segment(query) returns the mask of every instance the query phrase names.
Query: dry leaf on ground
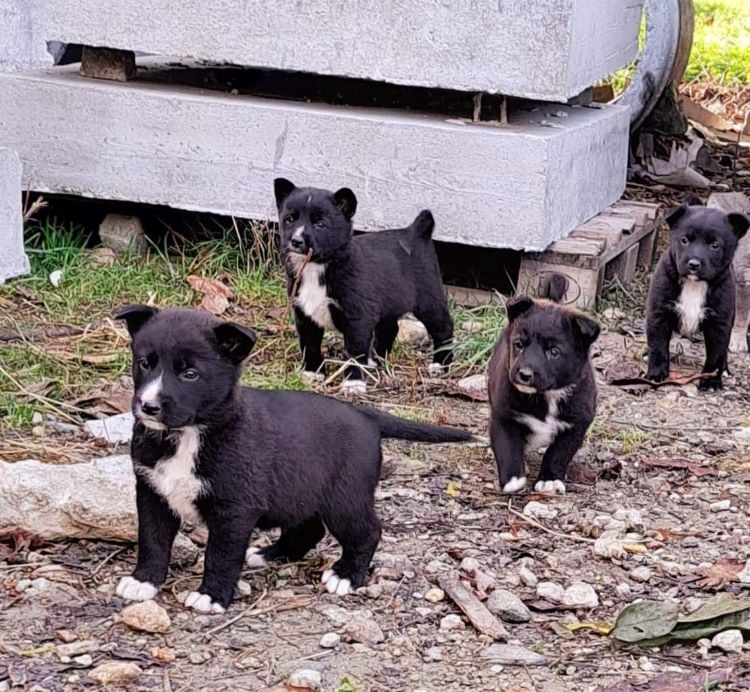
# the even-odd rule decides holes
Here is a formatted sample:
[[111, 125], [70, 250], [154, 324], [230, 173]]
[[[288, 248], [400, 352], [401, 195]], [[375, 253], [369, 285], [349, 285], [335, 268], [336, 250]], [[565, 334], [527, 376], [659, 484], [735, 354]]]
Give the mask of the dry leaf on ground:
[[745, 561], [732, 558], [721, 558], [717, 562], [701, 571], [702, 578], [697, 584], [702, 588], [722, 588], [728, 584], [738, 580], [738, 576], [745, 565]]
[[192, 289], [203, 294], [203, 298], [200, 304], [200, 308], [215, 315], [221, 315], [229, 308], [229, 299], [233, 295], [230, 287], [219, 280], [208, 277], [202, 277], [191, 275], [186, 280]]

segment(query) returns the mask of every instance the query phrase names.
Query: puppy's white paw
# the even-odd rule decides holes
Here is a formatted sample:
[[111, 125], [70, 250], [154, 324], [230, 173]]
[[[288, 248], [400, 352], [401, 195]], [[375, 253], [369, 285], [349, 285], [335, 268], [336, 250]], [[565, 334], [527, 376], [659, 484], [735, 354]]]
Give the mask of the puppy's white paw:
[[733, 353], [748, 353], [748, 342], [746, 334], [738, 334], [732, 333], [729, 346], [729, 351]]
[[121, 578], [117, 586], [115, 592], [117, 596], [129, 601], [143, 601], [153, 599], [157, 594], [159, 590], [155, 585], [149, 582], [142, 582], [130, 576]]
[[351, 592], [351, 583], [349, 579], [341, 578], [331, 569], [324, 571], [321, 581], [329, 593], [341, 596], [345, 596]]
[[357, 396], [366, 394], [367, 390], [367, 386], [365, 380], [353, 380], [349, 379], [344, 381], [341, 386], [341, 393]]
[[565, 495], [566, 491], [566, 487], [564, 482], [560, 480], [549, 480], [545, 481], [539, 480], [535, 485], [535, 491], [541, 493]]
[[267, 560], [260, 553], [260, 548], [251, 546], [247, 550], [245, 556], [245, 562], [248, 567], [255, 568], [265, 567], [267, 564]]
[[504, 485], [502, 489], [504, 493], [516, 493], [521, 491], [525, 489], [526, 485], [526, 480], [525, 476], [517, 477], [514, 476]]
[[367, 367], [372, 368], [378, 367], [376, 362], [373, 358], [369, 357], [368, 356]]
[[303, 371], [300, 376], [302, 381], [306, 384], [310, 385], [324, 382], [325, 377], [322, 373], [310, 371]]
[[185, 599], [185, 606], [202, 613], [220, 614], [225, 612], [225, 608], [218, 603], [214, 602], [209, 595], [196, 592], [190, 592]]
[[432, 376], [438, 376], [444, 373], [444, 366], [439, 363], [433, 362], [428, 365], [428, 373]]

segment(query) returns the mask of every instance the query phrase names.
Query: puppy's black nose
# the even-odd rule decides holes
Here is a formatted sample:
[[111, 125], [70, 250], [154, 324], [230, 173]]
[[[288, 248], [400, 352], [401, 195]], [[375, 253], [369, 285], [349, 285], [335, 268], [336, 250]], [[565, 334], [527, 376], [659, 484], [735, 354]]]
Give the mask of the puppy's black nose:
[[292, 249], [300, 252], [305, 250], [306, 244], [305, 240], [301, 237], [292, 237], [290, 240], [290, 245]]
[[524, 384], [531, 384], [533, 380], [534, 376], [533, 371], [527, 368], [523, 368], [518, 370], [517, 376], [520, 382]]
[[154, 416], [160, 412], [161, 408], [158, 404], [152, 403], [141, 403], [141, 409], [145, 414], [150, 416]]
[[696, 259], [690, 259], [687, 264], [688, 264], [688, 268], [693, 271], [696, 271], [701, 268], [701, 261]]

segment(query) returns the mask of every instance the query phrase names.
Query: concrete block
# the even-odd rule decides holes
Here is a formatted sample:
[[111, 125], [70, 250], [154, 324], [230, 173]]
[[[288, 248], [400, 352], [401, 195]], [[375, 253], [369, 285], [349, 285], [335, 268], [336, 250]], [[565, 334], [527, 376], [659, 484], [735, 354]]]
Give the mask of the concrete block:
[[10, 278], [23, 275], [29, 272], [29, 262], [24, 250], [23, 239], [22, 200], [21, 182], [22, 172], [20, 159], [15, 152], [7, 149], [0, 148], [0, 249], [0, 285]]
[[0, 75], [0, 141], [20, 151], [28, 189], [148, 203], [257, 219], [276, 219], [271, 180], [280, 175], [299, 183], [334, 189], [345, 184], [355, 190], [360, 202], [354, 224], [360, 229], [371, 230], [407, 225], [422, 208], [431, 208], [437, 220], [436, 239], [490, 247], [541, 250], [617, 200], [624, 190], [627, 159], [628, 113], [619, 106], [595, 108], [536, 105], [527, 111], [510, 113], [508, 126], [449, 119], [440, 116], [282, 101], [133, 82], [120, 84], [82, 78], [74, 68]]
[[22, 70], [50, 66], [54, 63], [52, 57], [47, 50], [46, 39], [47, 0], [0, 0], [0, 71]]
[[131, 51], [126, 51], [115, 49], [84, 46], [82, 51], [81, 74], [87, 77], [115, 81], [128, 81], [134, 78], [136, 73], [135, 54]]
[[505, 94], [549, 101], [565, 101], [635, 59], [643, 0], [439, 0], [361, 0], [357, 2], [278, 0], [270, 5], [264, 0], [132, 0], [123, 3], [98, 0], [50, 0], [52, 40], [139, 51], [165, 56], [375, 80], [397, 84]]

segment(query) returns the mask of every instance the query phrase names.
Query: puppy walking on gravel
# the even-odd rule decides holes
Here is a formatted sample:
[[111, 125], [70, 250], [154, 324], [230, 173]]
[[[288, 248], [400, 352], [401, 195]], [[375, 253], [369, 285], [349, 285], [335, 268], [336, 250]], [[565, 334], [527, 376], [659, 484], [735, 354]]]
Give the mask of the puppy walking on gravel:
[[717, 209], [703, 207], [697, 198], [689, 198], [687, 202], [669, 215], [666, 220], [670, 228], [669, 248], [662, 255], [652, 278], [649, 292], [647, 318], [648, 364], [647, 379], [658, 382], [669, 377], [669, 346], [673, 332], [689, 337], [700, 330], [704, 336], [706, 351], [703, 373], [712, 375], [701, 380], [698, 385], [699, 390], [718, 389], [722, 388], [722, 373], [728, 366], [728, 353], [735, 312], [735, 284], [732, 272], [732, 263], [739, 240], [746, 234], [750, 222], [745, 214], [735, 213], [727, 214]]
[[[132, 339], [135, 423], [131, 450], [135, 474], [139, 531], [137, 564], [132, 576], [121, 579], [116, 594], [128, 600], [153, 599], [166, 578], [172, 545], [181, 522], [207, 525], [208, 533], [203, 580], [198, 589], [187, 596], [186, 605], [202, 612], [223, 612], [231, 601], [245, 557], [252, 567], [270, 560], [299, 560], [323, 538], [326, 527], [340, 543], [343, 555], [321, 578], [328, 592], [344, 595], [363, 583], [382, 531], [373, 504], [381, 463], [381, 438], [393, 438], [431, 442], [465, 441], [471, 439], [469, 432], [403, 420], [381, 412], [312, 393], [260, 391], [238, 386], [243, 363], [252, 350], [256, 337], [251, 330], [195, 310], [130, 306], [116, 316], [125, 321]], [[281, 527], [281, 537], [272, 545], [259, 551], [247, 548], [253, 529]]]
[[495, 348], [490, 361], [488, 386], [491, 409], [490, 434], [502, 491], [508, 493], [520, 492], [527, 486], [524, 453], [527, 448], [546, 447], [535, 491], [564, 494], [567, 467], [581, 445], [596, 412], [597, 389], [589, 356], [590, 347], [599, 335], [599, 325], [582, 313], [558, 304], [567, 289], [567, 279], [560, 275], [552, 275], [548, 293], [550, 300], [535, 300], [521, 295], [507, 302], [508, 324]]
[[273, 181], [290, 294], [293, 290], [295, 319], [306, 373], [318, 374], [323, 362], [321, 346], [325, 328], [342, 332], [346, 356], [358, 362], [347, 369], [344, 389], [361, 393], [366, 390], [361, 366], [367, 366], [372, 348], [378, 357], [385, 358], [392, 349], [398, 332], [398, 320], [410, 311], [425, 325], [434, 345], [433, 369], [441, 370], [452, 362], [453, 322], [448, 310], [432, 236], [434, 221], [430, 211], [422, 211], [408, 228], [370, 233], [353, 237], [352, 219], [358, 205], [354, 193], [346, 187], [334, 192], [313, 188], [298, 188], [290, 181], [280, 178]]

